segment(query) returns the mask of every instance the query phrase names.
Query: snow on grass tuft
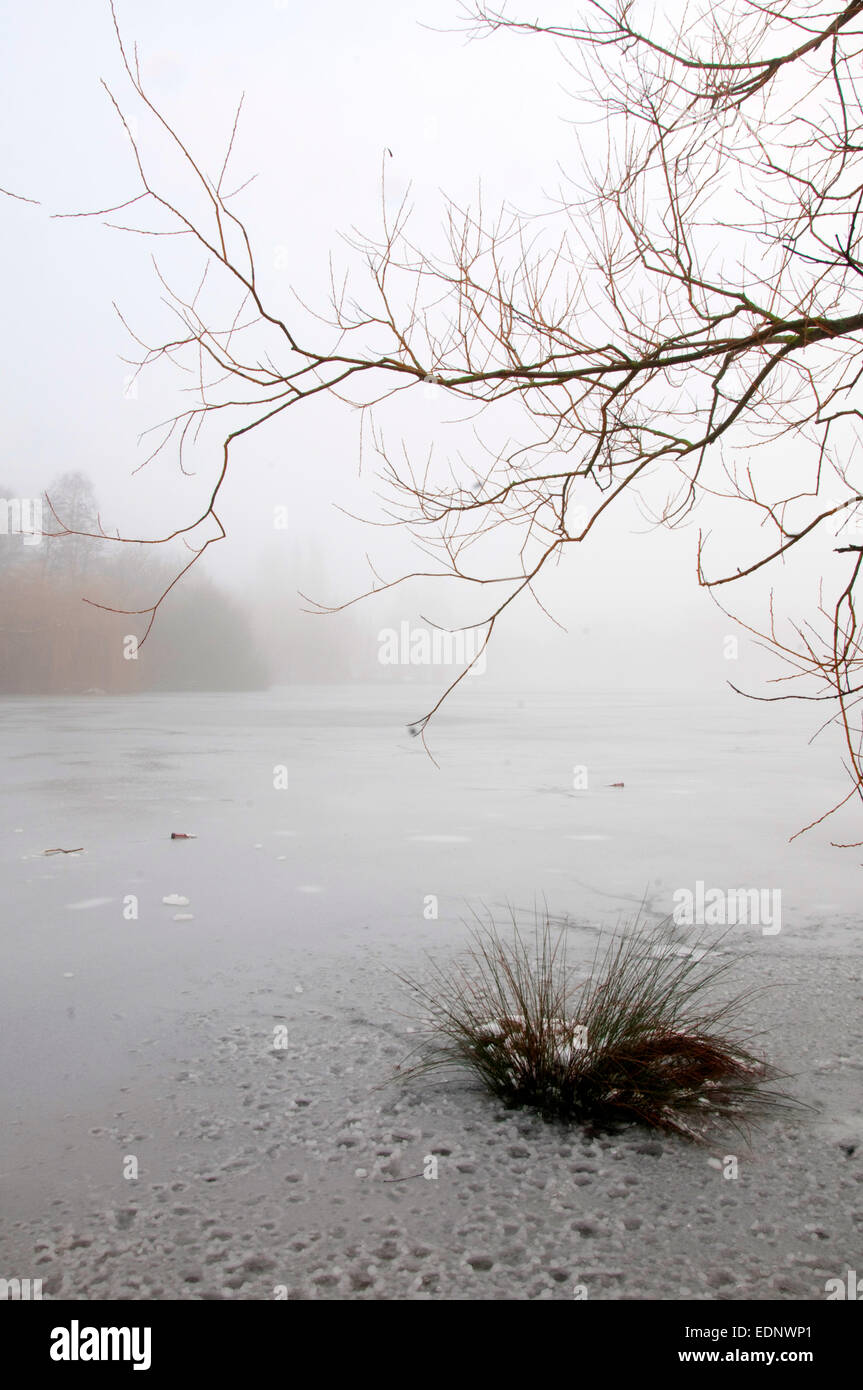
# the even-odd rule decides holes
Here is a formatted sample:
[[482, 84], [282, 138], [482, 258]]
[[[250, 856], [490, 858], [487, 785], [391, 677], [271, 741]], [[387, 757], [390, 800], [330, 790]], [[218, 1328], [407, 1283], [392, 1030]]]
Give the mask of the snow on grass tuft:
[[639, 922], [597, 954], [590, 977], [576, 982], [566, 963], [565, 936], [546, 916], [537, 922], [532, 940], [522, 935], [513, 916], [505, 939], [491, 918], [471, 928], [471, 944], [464, 961], [448, 967], [434, 966], [427, 982], [401, 976], [427, 1017], [421, 1043], [397, 1074], [405, 1080], [442, 1068], [468, 1068], [506, 1105], [532, 1108], [551, 1118], [598, 1123], [631, 1120], [692, 1139], [703, 1137], [712, 1121], [724, 1116], [740, 1126], [775, 1106], [798, 1104], [764, 1085], [781, 1075], [751, 1050], [734, 1023], [753, 991], [717, 1000], [712, 988], [734, 963], [733, 957], [717, 961], [708, 949], [681, 954], [679, 941], [666, 924], [656, 929]]

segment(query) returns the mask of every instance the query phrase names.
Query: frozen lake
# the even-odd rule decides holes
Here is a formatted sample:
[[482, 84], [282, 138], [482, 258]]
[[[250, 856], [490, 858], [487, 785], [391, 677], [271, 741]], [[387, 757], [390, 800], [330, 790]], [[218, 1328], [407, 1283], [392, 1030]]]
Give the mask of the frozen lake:
[[[460, 942], [468, 907], [511, 905], [528, 914], [537, 901], [593, 932], [632, 912], [641, 899], [656, 918], [671, 911], [674, 890], [696, 886], [781, 889], [782, 931], [767, 939], [746, 925], [734, 929], [770, 959], [856, 950], [859, 852], [831, 850], [829, 825], [789, 844], [787, 837], [845, 793], [829, 748], [806, 749], [812, 717], [717, 694], [707, 701], [486, 691], [477, 681], [429, 729], [436, 767], [405, 727], [430, 704], [430, 687], [287, 688], [261, 694], [54, 698], [3, 701], [2, 855], [3, 863], [2, 1081], [4, 1123], [0, 1170], [5, 1212], [41, 1221], [50, 1202], [74, 1201], [87, 1184], [117, 1186], [118, 1153], [136, 1141], [123, 1116], [158, 1117], [171, 1077], [172, 1097], [215, 1016], [230, 1060], [233, 1022], [266, 1035], [294, 997], [298, 1007], [331, 986], [327, 1008], [368, 1010], [389, 965], [414, 971], [425, 953]], [[164, 1137], [152, 1161], [169, 1168], [174, 1161]], [[80, 847], [82, 854], [44, 856], [45, 849]], [[198, 837], [173, 842], [172, 831]]]
[[[828, 824], [789, 844], [788, 837], [845, 791], [829, 753], [805, 748], [808, 722], [722, 693], [708, 702], [487, 692], [476, 685], [428, 731], [438, 768], [404, 726], [430, 702], [428, 688], [293, 688], [252, 695], [187, 695], [4, 701], [2, 726], [3, 1012], [50, 1093], [115, 1064], [113, 1013], [174, 1006], [192, 984], [276, 953], [300, 973], [306, 953], [402, 951], [456, 935], [469, 905], [530, 909], [545, 898], [551, 911], [582, 921], [612, 922], [644, 900], [655, 915], [670, 913], [677, 888], [745, 886], [782, 891], [782, 932], [816, 943], [854, 931], [859, 890], [859, 854], [830, 848]], [[59, 1047], [37, 1045], [48, 1019]], [[80, 847], [83, 854], [44, 856], [44, 849]], [[188, 908], [162, 905], [171, 893], [190, 899]], [[424, 917], [431, 894], [437, 898], [437, 921]], [[172, 842], [174, 830], [198, 838]]]

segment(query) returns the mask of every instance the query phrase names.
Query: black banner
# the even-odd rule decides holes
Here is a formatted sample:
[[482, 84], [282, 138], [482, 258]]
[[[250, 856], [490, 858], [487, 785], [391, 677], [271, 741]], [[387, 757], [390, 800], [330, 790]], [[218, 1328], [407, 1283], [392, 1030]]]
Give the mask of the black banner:
[[[600, 1369], [613, 1376], [630, 1371], [662, 1375], [672, 1367], [801, 1365], [821, 1376], [844, 1367], [859, 1344], [860, 1322], [856, 1311], [833, 1302], [665, 1303], [638, 1301], [519, 1303], [437, 1301], [400, 1303], [322, 1300], [302, 1303], [218, 1302], [11, 1302], [1, 1305], [5, 1352], [23, 1368], [61, 1381], [72, 1375], [92, 1376], [102, 1370], [154, 1378], [189, 1371], [227, 1375], [264, 1367], [283, 1372], [287, 1382], [308, 1374], [309, 1357], [327, 1378], [343, 1359], [352, 1374], [418, 1374], [426, 1381], [438, 1365], [450, 1377], [462, 1366], [463, 1350], [455, 1361], [455, 1337], [477, 1367], [522, 1360], [569, 1361], [573, 1376], [582, 1370], [595, 1377]], [[413, 1351], [408, 1363], [403, 1359], [404, 1337]]]

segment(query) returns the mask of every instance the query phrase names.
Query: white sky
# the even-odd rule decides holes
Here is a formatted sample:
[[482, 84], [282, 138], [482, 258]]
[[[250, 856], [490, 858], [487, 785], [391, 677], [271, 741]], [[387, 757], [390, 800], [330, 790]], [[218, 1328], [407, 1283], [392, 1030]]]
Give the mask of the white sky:
[[[292, 0], [215, 3], [211, 0], [119, 0], [118, 15], [126, 42], [138, 41], [143, 73], [153, 97], [211, 171], [220, 165], [236, 101], [246, 91], [244, 114], [233, 163], [237, 181], [260, 174], [238, 209], [247, 221], [267, 292], [289, 315], [291, 283], [307, 301], [324, 307], [329, 251], [346, 260], [338, 233], [378, 227], [383, 151], [392, 196], [413, 185], [417, 239], [436, 234], [445, 193], [467, 202], [481, 181], [485, 203], [535, 207], [559, 185], [561, 166], [572, 170], [574, 145], [562, 67], [549, 40], [504, 35], [471, 43], [458, 31], [458, 7], [449, 0], [304, 5]], [[159, 331], [159, 290], [150, 265], [151, 242], [103, 229], [98, 221], [50, 221], [47, 213], [107, 206], [138, 191], [129, 151], [99, 79], [106, 78], [130, 113], [136, 108], [121, 71], [107, 0], [35, 0], [0, 12], [0, 83], [4, 115], [0, 157], [0, 185], [43, 202], [40, 208], [3, 200], [5, 330], [1, 339], [4, 422], [0, 483], [25, 496], [34, 495], [62, 470], [82, 469], [94, 479], [106, 523], [137, 534], [153, 534], [196, 516], [220, 460], [215, 434], [194, 478], [182, 477], [172, 453], [134, 477], [137, 432], [174, 412], [176, 378], [143, 378], [136, 400], [123, 399], [128, 340], [111, 307], [115, 299], [136, 329]], [[497, 637], [503, 665], [566, 679], [590, 665], [601, 684], [721, 683], [730, 674], [721, 647], [729, 625], [695, 589], [695, 530], [637, 536], [598, 527], [594, 549], [560, 567], [545, 592], [569, 639], [528, 608]], [[247, 587], [274, 546], [289, 544], [295, 557], [314, 548], [329, 577], [324, 599], [348, 598], [363, 583], [365, 550], [391, 575], [408, 556], [391, 532], [369, 531], [333, 512], [333, 502], [371, 513], [370, 480], [357, 480], [358, 416], [321, 398], [257, 433], [238, 449], [220, 510], [230, 537], [208, 553], [209, 573], [222, 584]], [[444, 447], [470, 443], [470, 433], [440, 423], [449, 417], [416, 392], [390, 417], [389, 438], [430, 436]], [[434, 606], [406, 592], [403, 616], [457, 621], [480, 616], [474, 610]], [[273, 537], [273, 505], [288, 504], [293, 525], [285, 536]], [[155, 151], [155, 169], [173, 178], [141, 124], [143, 149]]]

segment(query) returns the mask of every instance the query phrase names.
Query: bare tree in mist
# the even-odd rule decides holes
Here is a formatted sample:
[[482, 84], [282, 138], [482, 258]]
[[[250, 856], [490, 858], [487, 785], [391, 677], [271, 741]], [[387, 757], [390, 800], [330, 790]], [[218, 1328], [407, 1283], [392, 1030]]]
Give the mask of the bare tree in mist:
[[[216, 432], [217, 454], [207, 508], [174, 532], [193, 539], [218, 521], [219, 491], [241, 438], [309, 398], [326, 392], [367, 412], [387, 398], [430, 381], [466, 405], [486, 439], [471, 457], [388, 457], [372, 419], [369, 435], [380, 450], [387, 520], [410, 531], [424, 557], [416, 571], [490, 589], [481, 629], [487, 643], [500, 620], [571, 547], [603, 545], [603, 524], [619, 499], [633, 497], [656, 526], [690, 525], [700, 505], [709, 508], [712, 531], [693, 542], [693, 576], [781, 662], [771, 699], [812, 699], [841, 734], [851, 790], [819, 820], [863, 793], [863, 664], [855, 605], [863, 553], [857, 385], [863, 366], [863, 110], [860, 92], [863, 2], [727, 0], [686, 8], [625, 0], [582, 0], [571, 22], [554, 25], [469, 3], [462, 18], [473, 38], [520, 33], [525, 43], [546, 42], [573, 93], [574, 138], [580, 147], [556, 200], [539, 214], [448, 205], [445, 242], [421, 249], [411, 238], [407, 201], [391, 213], [385, 196], [379, 236], [353, 242], [357, 263], [323, 315], [268, 301], [228, 172], [237, 120], [221, 167], [210, 175], [147, 94], [135, 53], [117, 39], [137, 110], [185, 163], [188, 194], [180, 201], [161, 192], [120, 98], [108, 92], [129, 137], [138, 185], [122, 202], [91, 215], [170, 247], [172, 236], [198, 249], [200, 268], [186, 286], [159, 259], [159, 287], [174, 315], [163, 341], [140, 344], [139, 366], [170, 362], [197, 388], [193, 401], [155, 435], [151, 456]], [[784, 585], [799, 563], [813, 590], [808, 607], [784, 599]], [[490, 563], [484, 543], [492, 533], [507, 539], [511, 558], [505, 567]], [[404, 580], [375, 574], [372, 593]], [[449, 689], [420, 722], [424, 729]]]

